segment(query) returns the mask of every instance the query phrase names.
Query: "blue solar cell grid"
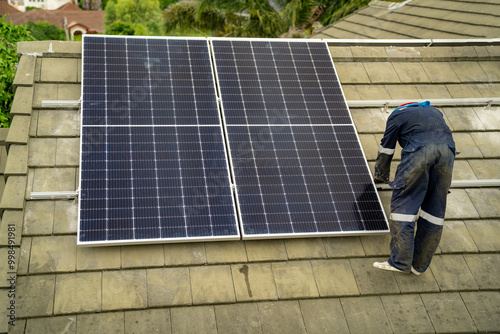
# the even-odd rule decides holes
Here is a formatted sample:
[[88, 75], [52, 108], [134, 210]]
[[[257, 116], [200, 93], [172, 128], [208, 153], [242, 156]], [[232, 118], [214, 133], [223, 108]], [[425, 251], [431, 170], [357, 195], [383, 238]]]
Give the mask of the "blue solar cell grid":
[[353, 127], [349, 126], [255, 126], [248, 127], [227, 127], [234, 169], [244, 236], [250, 237], [261, 235], [312, 235], [320, 233], [331, 234], [359, 231], [380, 231], [388, 229], [384, 216]]
[[326, 44], [322, 42], [300, 42], [229, 40], [213, 40], [212, 45], [226, 124], [230, 125], [247, 124], [251, 125], [274, 124], [348, 124], [352, 123]]
[[204, 39], [134, 38], [85, 36], [83, 46], [83, 85], [80, 182], [80, 212], [78, 242], [85, 245], [189, 241], [239, 239], [235, 207], [229, 176], [229, 171], [208, 45]]

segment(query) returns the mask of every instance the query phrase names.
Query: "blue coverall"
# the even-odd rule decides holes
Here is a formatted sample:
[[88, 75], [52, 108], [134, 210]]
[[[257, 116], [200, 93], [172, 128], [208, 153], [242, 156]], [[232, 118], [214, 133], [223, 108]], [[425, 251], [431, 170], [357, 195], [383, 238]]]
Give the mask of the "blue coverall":
[[[451, 182], [453, 166], [455, 157], [455, 144], [450, 130], [444, 120], [442, 113], [427, 102], [410, 104], [397, 108], [388, 118], [385, 132], [380, 145], [376, 162], [374, 178], [376, 182], [389, 182], [390, 166], [397, 140], [403, 149], [401, 155], [401, 162], [397, 169], [394, 181], [389, 184], [393, 190], [391, 202], [390, 229], [391, 235], [389, 265], [408, 273], [412, 267], [419, 272], [423, 272], [428, 268], [439, 243], [442, 232], [446, 207], [446, 199]], [[420, 213], [417, 223], [417, 230], [415, 235], [415, 220], [420, 208]]]

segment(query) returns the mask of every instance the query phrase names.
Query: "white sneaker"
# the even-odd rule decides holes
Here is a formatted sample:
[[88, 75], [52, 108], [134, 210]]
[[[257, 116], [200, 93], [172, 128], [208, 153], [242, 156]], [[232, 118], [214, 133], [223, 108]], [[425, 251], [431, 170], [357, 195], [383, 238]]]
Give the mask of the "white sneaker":
[[403, 271], [398, 269], [389, 264], [386, 260], [385, 262], [375, 262], [374, 261], [373, 266], [379, 269], [390, 271], [401, 272], [405, 272]]
[[419, 276], [417, 275], [421, 275], [421, 273], [417, 271], [417, 270], [413, 268], [413, 265], [411, 268], [411, 272], [416, 275]]

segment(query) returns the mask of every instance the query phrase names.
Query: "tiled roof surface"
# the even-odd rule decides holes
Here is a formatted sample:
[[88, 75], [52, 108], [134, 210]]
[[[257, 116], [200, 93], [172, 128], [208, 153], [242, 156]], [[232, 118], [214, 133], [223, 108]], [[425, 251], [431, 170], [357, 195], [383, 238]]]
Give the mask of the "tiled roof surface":
[[26, 12], [21, 12], [9, 15], [8, 17], [12, 22], [14, 24], [25, 24], [30, 21], [33, 22], [44, 21], [55, 25], [62, 28], [63, 24], [63, 18], [66, 17], [68, 23], [73, 22], [82, 24], [92, 32], [103, 33], [104, 31], [104, 11], [101, 10], [97, 11], [88, 11], [82, 10], [76, 6], [71, 4], [66, 4], [55, 10], [34, 9]]
[[418, 38], [422, 39], [429, 38], [435, 39], [478, 38], [496, 38], [500, 36], [500, 2], [495, 0], [414, 0], [397, 3], [374, 0], [366, 7], [334, 23], [315, 34], [311, 38], [348, 38], [353, 39], [374, 38], [395, 39]]
[[[500, 332], [500, 191], [498, 187], [476, 188], [453, 188], [450, 195], [443, 238], [430, 269], [420, 276], [380, 271], [372, 267], [372, 262], [387, 259], [389, 235], [374, 236], [152, 245], [81, 248], [76, 246], [77, 202], [72, 200], [30, 200], [31, 191], [71, 191], [77, 188], [79, 157], [79, 110], [42, 108], [41, 100], [75, 100], [81, 96], [81, 45], [77, 43], [22, 42], [18, 45], [21, 53], [38, 53], [39, 57], [22, 55], [15, 81], [17, 89], [12, 111], [13, 121], [6, 139], [9, 149], [5, 170], [6, 184], [0, 207], [3, 211], [0, 236], [1, 308], [4, 313], [9, 304], [7, 273], [7, 227], [12, 223], [15, 229], [17, 275], [16, 290], [16, 326], [8, 328], [10, 333], [200, 333], [368, 333], [427, 333]], [[500, 46], [443, 47], [331, 46], [331, 51], [347, 100], [500, 97]], [[446, 120], [453, 130], [459, 154], [453, 179], [500, 179], [500, 106], [442, 107]], [[351, 110], [367, 159], [372, 167], [388, 113], [381, 108], [358, 108]], [[383, 190], [379, 194], [387, 211], [391, 192]], [[2, 319], [0, 331], [8, 329]]]
[[20, 11], [14, 7], [9, 4], [7, 0], [0, 0], [0, 16], [7, 14], [11, 14], [20, 13]]

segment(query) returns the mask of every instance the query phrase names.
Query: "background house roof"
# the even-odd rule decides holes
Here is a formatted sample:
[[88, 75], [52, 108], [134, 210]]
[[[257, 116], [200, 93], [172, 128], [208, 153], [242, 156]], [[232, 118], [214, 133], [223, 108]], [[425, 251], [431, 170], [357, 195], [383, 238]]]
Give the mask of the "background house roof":
[[[72, 109], [50, 109], [41, 107], [41, 100], [76, 100], [81, 94], [81, 44], [74, 42], [21, 42], [17, 48], [22, 55], [15, 81], [16, 93], [12, 109], [13, 121], [6, 139], [9, 150], [4, 173], [6, 183], [0, 206], [3, 211], [0, 238], [0, 254], [7, 255], [7, 228], [11, 224], [16, 227], [15, 240], [17, 247], [16, 326], [8, 328], [10, 333], [56, 333], [65, 330], [70, 333], [121, 333], [144, 332], [184, 333], [247, 332], [255, 333], [384, 332], [500, 332], [500, 191], [499, 187], [451, 189], [443, 238], [429, 271], [420, 276], [380, 271], [372, 267], [372, 262], [387, 259], [389, 235], [348, 237], [80, 248], [76, 248], [77, 202], [72, 200], [30, 200], [31, 191], [59, 191], [76, 190], [78, 182], [79, 150], [79, 111]], [[387, 45], [365, 47], [354, 44], [350, 46], [331, 46], [330, 50], [347, 100], [499, 97], [500, 93], [500, 46], [489, 45], [444, 47], [395, 47]], [[465, 107], [442, 108], [460, 152], [455, 166], [454, 179], [500, 179], [500, 110], [498, 106]], [[358, 107], [351, 110], [365, 153], [372, 167], [388, 114], [383, 109]], [[387, 212], [391, 191], [379, 191]], [[2, 276], [2, 297], [7, 295], [8, 281]], [[0, 261], [1, 273], [8, 273], [7, 261]], [[1, 308], [5, 310], [10, 300], [3, 298]], [[2, 321], [0, 331], [8, 329]]]
[[500, 36], [500, 2], [493, 0], [480, 0], [476, 1], [460, 0], [413, 0], [397, 3], [375, 0], [366, 7], [330, 25], [312, 36], [312, 38], [336, 38], [351, 39], [374, 38], [395, 39], [418, 38], [446, 39], [469, 38], [495, 38]]
[[68, 22], [72, 22], [79, 23], [88, 28], [89, 32], [103, 33], [105, 31], [104, 26], [104, 11], [101, 10], [97, 11], [85, 11], [70, 3], [68, 3], [55, 10], [34, 9], [26, 12], [21, 12], [9, 15], [7, 19], [11, 20], [13, 24], [25, 24], [30, 21], [32, 22], [45, 21], [60, 27], [63, 28], [63, 18], [66, 17]]
[[0, 0], [0, 16], [7, 14], [11, 14], [20, 13], [20, 11], [14, 7], [9, 4], [7, 0]]

